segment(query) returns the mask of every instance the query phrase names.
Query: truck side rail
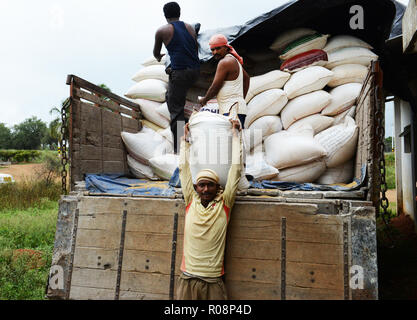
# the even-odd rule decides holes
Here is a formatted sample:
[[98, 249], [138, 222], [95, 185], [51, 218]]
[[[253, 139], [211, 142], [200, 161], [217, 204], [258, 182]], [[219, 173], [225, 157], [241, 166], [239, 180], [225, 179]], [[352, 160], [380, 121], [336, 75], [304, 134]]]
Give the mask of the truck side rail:
[[85, 173], [129, 173], [126, 161], [126, 150], [121, 138], [121, 131], [136, 133], [141, 129], [142, 114], [139, 105], [74, 75], [68, 75], [66, 84], [70, 86], [70, 110], [68, 127], [70, 171], [70, 190], [72, 190], [76, 181], [83, 180]]

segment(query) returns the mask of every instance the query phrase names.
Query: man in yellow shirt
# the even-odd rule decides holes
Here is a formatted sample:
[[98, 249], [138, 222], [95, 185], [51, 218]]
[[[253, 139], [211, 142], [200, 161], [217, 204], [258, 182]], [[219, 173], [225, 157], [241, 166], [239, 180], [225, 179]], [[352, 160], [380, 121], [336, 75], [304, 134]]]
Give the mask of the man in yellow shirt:
[[[180, 149], [180, 165], [179, 165], [181, 185], [186, 206], [184, 232], [183, 254], [180, 277], [177, 290], [177, 300], [223, 300], [227, 299], [226, 289], [222, 279], [224, 272], [224, 256], [227, 226], [230, 218], [230, 213], [234, 204], [238, 184], [241, 177], [241, 158], [240, 125], [238, 120], [230, 120], [232, 124], [233, 135], [232, 142], [232, 164], [229, 170], [227, 182], [224, 191], [220, 191], [219, 178], [213, 170], [206, 169], [199, 172], [196, 178], [196, 184], [193, 186], [191, 173], [188, 160], [190, 145], [183, 136]], [[185, 127], [185, 137], [188, 136], [188, 123]]]

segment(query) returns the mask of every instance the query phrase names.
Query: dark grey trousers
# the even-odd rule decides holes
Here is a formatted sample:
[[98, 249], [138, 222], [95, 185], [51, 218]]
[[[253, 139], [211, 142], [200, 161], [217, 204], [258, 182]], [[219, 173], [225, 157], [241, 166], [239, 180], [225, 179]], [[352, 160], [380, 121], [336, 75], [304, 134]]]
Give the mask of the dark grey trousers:
[[177, 142], [183, 133], [182, 130], [178, 133], [180, 137], [177, 137], [177, 123], [182, 129], [185, 122], [184, 107], [186, 100], [186, 95], [189, 88], [196, 82], [198, 78], [200, 73], [200, 69], [186, 69], [184, 70], [172, 70], [169, 76], [169, 82], [168, 89], [166, 95], [166, 99], [168, 107], [170, 114], [170, 127], [173, 134], [174, 142], [174, 151], [177, 152]]

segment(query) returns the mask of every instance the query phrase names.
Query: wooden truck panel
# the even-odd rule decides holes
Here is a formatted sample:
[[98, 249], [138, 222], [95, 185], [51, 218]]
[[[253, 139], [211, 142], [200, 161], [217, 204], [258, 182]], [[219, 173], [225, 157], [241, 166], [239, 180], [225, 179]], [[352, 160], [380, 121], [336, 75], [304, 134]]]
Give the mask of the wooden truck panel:
[[[334, 214], [322, 214], [318, 203], [288, 203], [284, 201], [238, 201], [233, 210], [229, 225], [225, 258], [225, 281], [230, 299], [257, 299], [264, 300], [287, 299], [349, 299], [357, 297], [377, 298], [376, 271], [376, 256], [364, 256], [364, 249], [375, 253], [376, 245], [374, 215], [374, 208], [370, 202], [362, 202], [346, 201], [337, 205], [339, 211]], [[65, 287], [59, 290], [48, 290], [50, 298], [92, 299], [175, 299], [175, 286], [179, 275], [182, 252], [184, 209], [184, 200], [120, 197], [97, 197], [80, 195], [73, 200], [72, 213], [73, 225], [68, 227], [76, 231], [71, 238], [73, 250], [65, 253], [69, 266], [64, 273]], [[364, 271], [366, 281], [363, 289], [357, 292], [349, 286], [351, 268], [359, 261]], [[364, 224], [367, 233], [362, 235], [362, 228], [356, 224]], [[60, 255], [57, 245], [55, 257]]]

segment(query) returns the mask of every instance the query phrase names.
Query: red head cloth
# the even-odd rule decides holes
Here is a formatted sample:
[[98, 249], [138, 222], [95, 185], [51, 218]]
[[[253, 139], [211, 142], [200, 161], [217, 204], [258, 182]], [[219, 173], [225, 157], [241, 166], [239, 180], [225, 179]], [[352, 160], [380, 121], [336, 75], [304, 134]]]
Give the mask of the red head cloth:
[[230, 45], [228, 43], [227, 39], [224, 35], [220, 34], [216, 34], [211, 37], [209, 43], [210, 49], [217, 47], [225, 46], [229, 48], [230, 50], [230, 54], [231, 54], [239, 61], [242, 66], [243, 64], [243, 58], [237, 54], [237, 53], [234, 48]]

